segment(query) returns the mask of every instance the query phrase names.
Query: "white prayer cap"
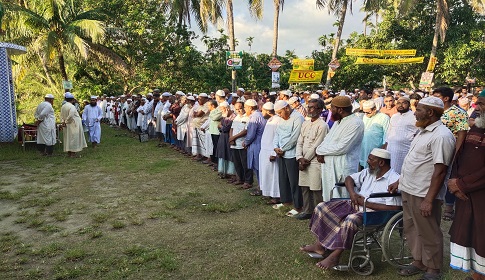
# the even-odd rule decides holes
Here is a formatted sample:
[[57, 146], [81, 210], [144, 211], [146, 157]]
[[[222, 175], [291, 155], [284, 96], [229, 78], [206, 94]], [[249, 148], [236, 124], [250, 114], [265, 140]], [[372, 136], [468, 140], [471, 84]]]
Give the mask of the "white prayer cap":
[[283, 90], [278, 93], [280, 94], [285, 94], [283, 95], [291, 96], [291, 91], [287, 90]]
[[443, 101], [439, 98], [437, 97], [432, 96], [424, 98], [420, 100], [419, 99], [419, 104], [425, 105], [433, 107], [444, 109], [444, 105]]
[[310, 92], [308, 91], [304, 91], [303, 94], [310, 94]]
[[271, 96], [276, 95], [276, 92], [273, 91], [268, 94]]
[[248, 106], [252, 107], [257, 106], [257, 102], [253, 99], [248, 99], [245, 103], [246, 106]]
[[311, 94], [310, 97], [310, 99], [318, 99], [321, 97], [317, 94]]
[[465, 96], [468, 97], [473, 97], [474, 96], [473, 93], [469, 93]]
[[224, 101], [220, 103], [219, 106], [220, 107], [229, 107], [229, 106], [228, 102]]
[[237, 93], [232, 93], [233, 98], [234, 97], [238, 97]]
[[168, 92], [164, 92], [161, 96], [166, 97], [170, 97], [171, 95], [172, 94]]
[[271, 102], [266, 102], [262, 107], [263, 109], [268, 110], [274, 110], [274, 104]]
[[200, 97], [208, 98], [208, 95], [205, 93], [201, 93], [197, 96]]
[[122, 98], [126, 97], [126, 95], [122, 94], [124, 95], [119, 96]]
[[148, 96], [152, 96], [154, 95], [150, 92], [146, 95]]
[[453, 99], [453, 101], [457, 101], [459, 96], [458, 94], [454, 94], [452, 101]]
[[376, 148], [374, 148], [371, 152], [371, 154], [377, 157], [384, 159], [390, 159], [391, 157], [391, 156], [390, 152], [384, 149]]
[[422, 99], [424, 96], [423, 92], [416, 92], [416, 94], [418, 94]]
[[65, 98], [74, 98], [74, 95], [70, 92], [66, 92], [64, 95]]
[[187, 99], [190, 100], [195, 101], [195, 98], [194, 97], [190, 95], [191, 96], [187, 96]]
[[132, 99], [130, 98], [128, 98], [127, 101], [132, 101]]
[[404, 100], [408, 102], [410, 102], [410, 98], [406, 95], [404, 96], [399, 97], [398, 101], [399, 100]]
[[54, 95], [50, 94], [47, 94], [46, 96], [45, 94], [45, 98], [49, 98], [54, 99]]
[[176, 93], [174, 94], [181, 96], [185, 96], [185, 94], [181, 91], [176, 91]]
[[459, 106], [460, 105], [466, 105], [470, 103], [470, 100], [467, 98], [466, 97], [458, 99]]
[[368, 109], [372, 109], [376, 107], [376, 105], [374, 101], [372, 100], [368, 100], [363, 103], [363, 108], [364, 110]]
[[346, 91], [345, 90], [341, 90], [340, 92], [340, 96], [345, 96], [346, 95]]
[[299, 101], [298, 98], [299, 97], [292, 97], [288, 100], [288, 104], [292, 105], [293, 104], [298, 101]]
[[244, 88], [239, 88], [236, 90], [243, 92], [244, 93], [245, 92]]
[[146, 101], [147, 99], [144, 97], [141, 98], [142, 101]]
[[282, 100], [278, 100], [275, 104], [274, 106], [274, 110], [277, 111], [278, 111], [286, 107], [287, 105], [288, 107], [288, 103], [286, 101]]
[[97, 96], [94, 95], [89, 98], [91, 99], [97, 99]]
[[217, 90], [215, 94], [218, 96], [223, 97], [225, 97], [225, 92], [222, 90]]
[[322, 90], [317, 90], [316, 93], [321, 94], [322, 92]]

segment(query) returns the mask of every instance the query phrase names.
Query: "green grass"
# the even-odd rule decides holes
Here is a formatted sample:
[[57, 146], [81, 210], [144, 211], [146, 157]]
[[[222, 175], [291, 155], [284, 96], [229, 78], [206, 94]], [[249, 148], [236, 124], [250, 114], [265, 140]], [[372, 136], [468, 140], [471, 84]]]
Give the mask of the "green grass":
[[[39, 156], [33, 145], [27, 145], [25, 153], [18, 144], [0, 145], [0, 167], [2, 171], [0, 185], [0, 279], [230, 279], [351, 279], [359, 277], [350, 272], [322, 271], [315, 266], [316, 261], [299, 252], [298, 247], [314, 241], [307, 222], [286, 217], [283, 210], [274, 210], [258, 197], [249, 196], [248, 192], [237, 189], [221, 180], [205, 166], [184, 157], [169, 148], [157, 148], [154, 140], [142, 144], [130, 136], [114, 137], [127, 132], [103, 126], [101, 144], [96, 150], [86, 149], [80, 153], [83, 157], [76, 159], [66, 158], [60, 145], [56, 146], [55, 156], [47, 158]], [[381, 256], [378, 252], [373, 258], [377, 270], [366, 279], [398, 279], [393, 268], [380, 260]], [[445, 279], [462, 279], [465, 275], [447, 269], [449, 258], [445, 253]], [[446, 232], [450, 222], [443, 222], [447, 249], [449, 238]], [[347, 262], [348, 253], [341, 262]]]

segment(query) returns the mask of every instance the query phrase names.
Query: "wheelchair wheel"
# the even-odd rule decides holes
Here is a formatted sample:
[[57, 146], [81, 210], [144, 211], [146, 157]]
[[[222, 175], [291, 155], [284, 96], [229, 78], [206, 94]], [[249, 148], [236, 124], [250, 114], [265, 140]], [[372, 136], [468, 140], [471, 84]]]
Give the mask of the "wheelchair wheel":
[[366, 276], [371, 275], [374, 270], [374, 265], [372, 261], [368, 258], [367, 257], [362, 255], [360, 255], [352, 257], [351, 262], [351, 269], [356, 273], [359, 275]]
[[381, 242], [382, 244], [382, 252], [387, 262], [394, 266], [399, 268], [404, 267], [412, 263], [413, 259], [410, 251], [407, 245], [405, 237], [403, 231], [403, 212], [400, 212], [391, 218], [383, 229]]

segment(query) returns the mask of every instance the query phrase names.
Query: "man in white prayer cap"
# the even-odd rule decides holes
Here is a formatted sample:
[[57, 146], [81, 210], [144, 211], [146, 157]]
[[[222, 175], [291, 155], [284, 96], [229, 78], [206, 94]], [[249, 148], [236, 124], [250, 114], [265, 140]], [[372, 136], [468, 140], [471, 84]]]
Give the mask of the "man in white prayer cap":
[[440, 279], [443, 265], [443, 234], [440, 227], [442, 206], [446, 191], [444, 183], [447, 173], [448, 166], [450, 166], [455, 153], [455, 138], [449, 129], [442, 123], [441, 118], [444, 111], [444, 103], [440, 98], [432, 96], [421, 99], [416, 107], [415, 115], [416, 119], [416, 126], [420, 128], [420, 132], [415, 137], [411, 144], [409, 152], [405, 158], [399, 180], [389, 186], [389, 191], [394, 192], [400, 190], [403, 202], [403, 208], [404, 234], [414, 260], [412, 264], [398, 270], [398, 274], [405, 276], [422, 273], [424, 279]]
[[37, 147], [41, 154], [49, 156], [53, 154], [54, 146], [56, 143], [56, 120], [53, 107], [54, 96], [51, 94], [47, 94], [45, 97], [43, 102], [39, 104], [35, 112], [34, 116], [36, 121], [35, 123], [37, 126]]
[[[358, 228], [363, 222], [363, 209], [364, 201], [371, 193], [386, 192], [390, 183], [399, 179], [399, 175], [390, 166], [390, 155], [388, 151], [376, 148], [368, 156], [368, 168], [356, 173], [346, 176], [345, 181], [345, 187], [349, 193], [351, 200], [332, 200], [319, 203], [313, 213], [310, 224], [310, 230], [316, 236], [316, 241], [314, 244], [301, 247], [300, 250], [310, 254], [314, 257], [319, 255], [325, 259], [317, 263], [317, 266], [325, 270], [331, 269], [339, 264], [340, 257], [344, 250], [349, 250], [352, 246], [353, 240]], [[386, 197], [382, 198], [369, 198], [365, 204], [367, 209], [378, 210], [386, 210], [397, 211], [400, 209], [401, 201], [400, 197]], [[354, 191], [356, 186], [359, 190], [358, 192]]]
[[100, 122], [103, 116], [101, 108], [97, 106], [96, 101], [96, 96], [91, 96], [90, 102], [88, 106], [86, 106], [83, 112], [82, 116], [82, 120], [83, 124], [87, 127], [89, 136], [88, 139], [92, 144], [92, 148], [96, 148], [97, 144], [101, 143], [100, 142], [101, 136], [101, 127]]
[[80, 151], [87, 146], [83, 130], [81, 116], [80, 118], [79, 113], [73, 104], [75, 100], [74, 96], [69, 92], [65, 92], [65, 104], [61, 106], [60, 118], [64, 128], [63, 133], [63, 137], [64, 151], [67, 152], [69, 157], [76, 157], [76, 153]]

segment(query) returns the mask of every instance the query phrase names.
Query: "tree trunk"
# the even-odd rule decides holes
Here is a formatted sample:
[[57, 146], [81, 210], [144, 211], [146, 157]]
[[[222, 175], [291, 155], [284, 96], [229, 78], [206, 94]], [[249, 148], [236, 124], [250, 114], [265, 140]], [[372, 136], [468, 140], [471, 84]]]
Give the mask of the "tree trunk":
[[50, 74], [47, 67], [45, 59], [37, 52], [36, 52], [42, 65], [44, 72], [46, 76], [47, 82], [48, 80], [49, 85], [54, 87], [55, 83]]
[[[227, 8], [226, 6], [227, 11], [227, 15], [229, 38], [229, 43], [230, 51], [235, 51], [235, 46], [234, 25], [233, 4], [233, 0], [227, 0]], [[236, 92], [236, 81], [237, 75], [236, 70], [232, 70], [232, 92]]]
[[434, 70], [434, 64], [437, 51], [439, 36], [441, 21], [441, 15], [442, 11], [441, 10], [441, 6], [439, 5], [439, 1], [440, 0], [436, 1], [436, 6], [437, 8], [436, 13], [435, 26], [431, 52], [430, 57], [426, 71], [429, 72], [433, 72]]
[[63, 55], [62, 50], [59, 50], [58, 60], [61, 73], [63, 80], [67, 81], [68, 79], [67, 72], [66, 72], [64, 56]]
[[[342, 9], [340, 12], [340, 16], [338, 29], [334, 43], [334, 45], [332, 55], [332, 60], [334, 60], [337, 56], [337, 54], [340, 42], [342, 32], [345, 21], [347, 7], [348, 5], [348, 1], [352, 1], [350, 0], [345, 0], [342, 5]], [[328, 73], [326, 82], [325, 87], [327, 89], [330, 87], [331, 83], [331, 78], [330, 73], [331, 69], [330, 66], [328, 69]]]
[[279, 22], [279, 21], [280, 1], [281, 0], [273, 0], [274, 2], [274, 13], [273, 41], [272, 56], [275, 57], [277, 56], [278, 36], [279, 32], [279, 26], [278, 28]]

